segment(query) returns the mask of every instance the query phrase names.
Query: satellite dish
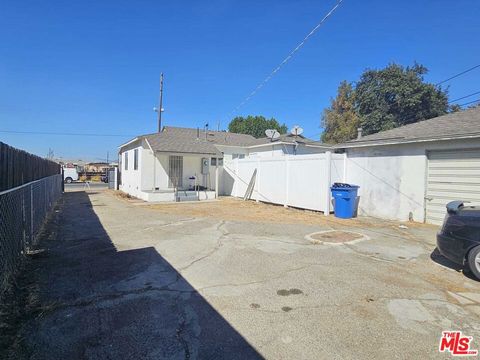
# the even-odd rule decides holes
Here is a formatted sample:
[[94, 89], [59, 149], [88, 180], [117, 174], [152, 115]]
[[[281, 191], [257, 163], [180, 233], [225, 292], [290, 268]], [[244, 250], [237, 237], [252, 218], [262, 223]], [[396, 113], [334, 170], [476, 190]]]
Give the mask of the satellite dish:
[[272, 141], [279, 138], [280, 137], [280, 133], [277, 130], [273, 129], [267, 129], [265, 132], [266, 137], [270, 139]]
[[303, 128], [299, 127], [301, 126], [295, 125], [291, 130], [291, 134], [295, 136], [301, 135], [303, 132]]

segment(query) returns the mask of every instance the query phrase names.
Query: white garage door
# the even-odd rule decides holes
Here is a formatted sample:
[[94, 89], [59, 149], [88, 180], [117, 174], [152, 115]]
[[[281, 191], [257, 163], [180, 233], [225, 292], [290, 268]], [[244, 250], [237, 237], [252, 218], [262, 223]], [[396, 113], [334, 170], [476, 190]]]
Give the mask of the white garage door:
[[433, 151], [428, 154], [428, 171], [426, 205], [426, 222], [433, 224], [442, 224], [446, 211], [445, 205], [449, 202], [455, 200], [470, 201], [474, 203], [480, 204], [480, 149], [474, 150]]

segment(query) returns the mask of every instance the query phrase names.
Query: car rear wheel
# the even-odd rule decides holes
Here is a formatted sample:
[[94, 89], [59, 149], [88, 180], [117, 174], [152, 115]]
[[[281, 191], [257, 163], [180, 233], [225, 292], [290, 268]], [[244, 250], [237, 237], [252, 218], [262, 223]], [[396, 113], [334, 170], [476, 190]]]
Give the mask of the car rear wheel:
[[65, 180], [65, 182], [69, 184], [72, 183], [73, 179], [69, 177], [68, 176]]
[[468, 255], [468, 264], [471, 271], [475, 276], [476, 278], [480, 280], [480, 246], [477, 246], [470, 251]]

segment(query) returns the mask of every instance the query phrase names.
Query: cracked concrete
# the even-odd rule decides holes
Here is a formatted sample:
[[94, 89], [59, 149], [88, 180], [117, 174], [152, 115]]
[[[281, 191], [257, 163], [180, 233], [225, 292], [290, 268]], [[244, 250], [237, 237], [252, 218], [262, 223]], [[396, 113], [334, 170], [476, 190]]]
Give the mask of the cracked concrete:
[[[313, 359], [438, 358], [438, 343], [442, 330], [460, 330], [474, 338], [474, 346], [480, 349], [480, 283], [462, 274], [431, 261], [436, 228], [422, 225], [409, 225], [407, 229], [398, 228], [398, 224], [371, 219], [357, 219], [350, 222], [308, 213], [308, 222], [302, 223], [301, 212], [295, 211], [294, 221], [288, 221], [291, 210], [275, 208], [271, 216], [279, 216], [283, 221], [250, 221], [253, 209], [260, 218], [268, 218], [269, 206], [238, 202], [238, 220], [232, 219], [232, 210], [224, 218], [219, 208], [213, 216], [202, 208], [221, 206], [222, 202], [202, 204], [179, 208], [171, 204], [162, 211], [148, 206], [137, 206], [105, 192], [72, 192], [65, 195], [52, 228], [57, 235], [42, 242], [47, 254], [34, 260], [30, 269], [40, 288], [40, 306], [21, 330], [30, 357], [36, 359], [59, 358], [114, 359], [277, 358]], [[353, 231], [368, 236], [368, 240], [334, 247], [308, 242], [306, 234], [327, 230]]]

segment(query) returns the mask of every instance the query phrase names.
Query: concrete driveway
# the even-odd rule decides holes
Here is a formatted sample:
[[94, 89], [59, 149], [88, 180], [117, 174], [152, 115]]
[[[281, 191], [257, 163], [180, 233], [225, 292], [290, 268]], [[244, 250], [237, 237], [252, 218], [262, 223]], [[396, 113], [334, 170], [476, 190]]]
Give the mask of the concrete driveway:
[[[22, 328], [26, 353], [36, 359], [58, 358], [119, 359], [180, 359], [209, 358], [248, 359], [252, 358], [293, 359], [451, 358], [446, 354], [439, 354], [438, 345], [442, 330], [460, 330], [473, 338], [473, 348], [480, 348], [480, 283], [451, 268], [439, 265], [444, 261], [433, 253], [436, 227], [407, 223], [408, 228], [400, 228], [398, 223], [380, 221], [368, 218], [344, 221], [318, 214], [231, 199], [209, 203], [144, 206], [140, 203], [119, 198], [110, 191], [78, 191], [65, 194], [43, 243], [46, 252], [33, 261], [30, 268], [39, 286], [38, 314]], [[349, 244], [328, 244], [306, 238], [312, 232], [347, 230], [360, 234]]]

